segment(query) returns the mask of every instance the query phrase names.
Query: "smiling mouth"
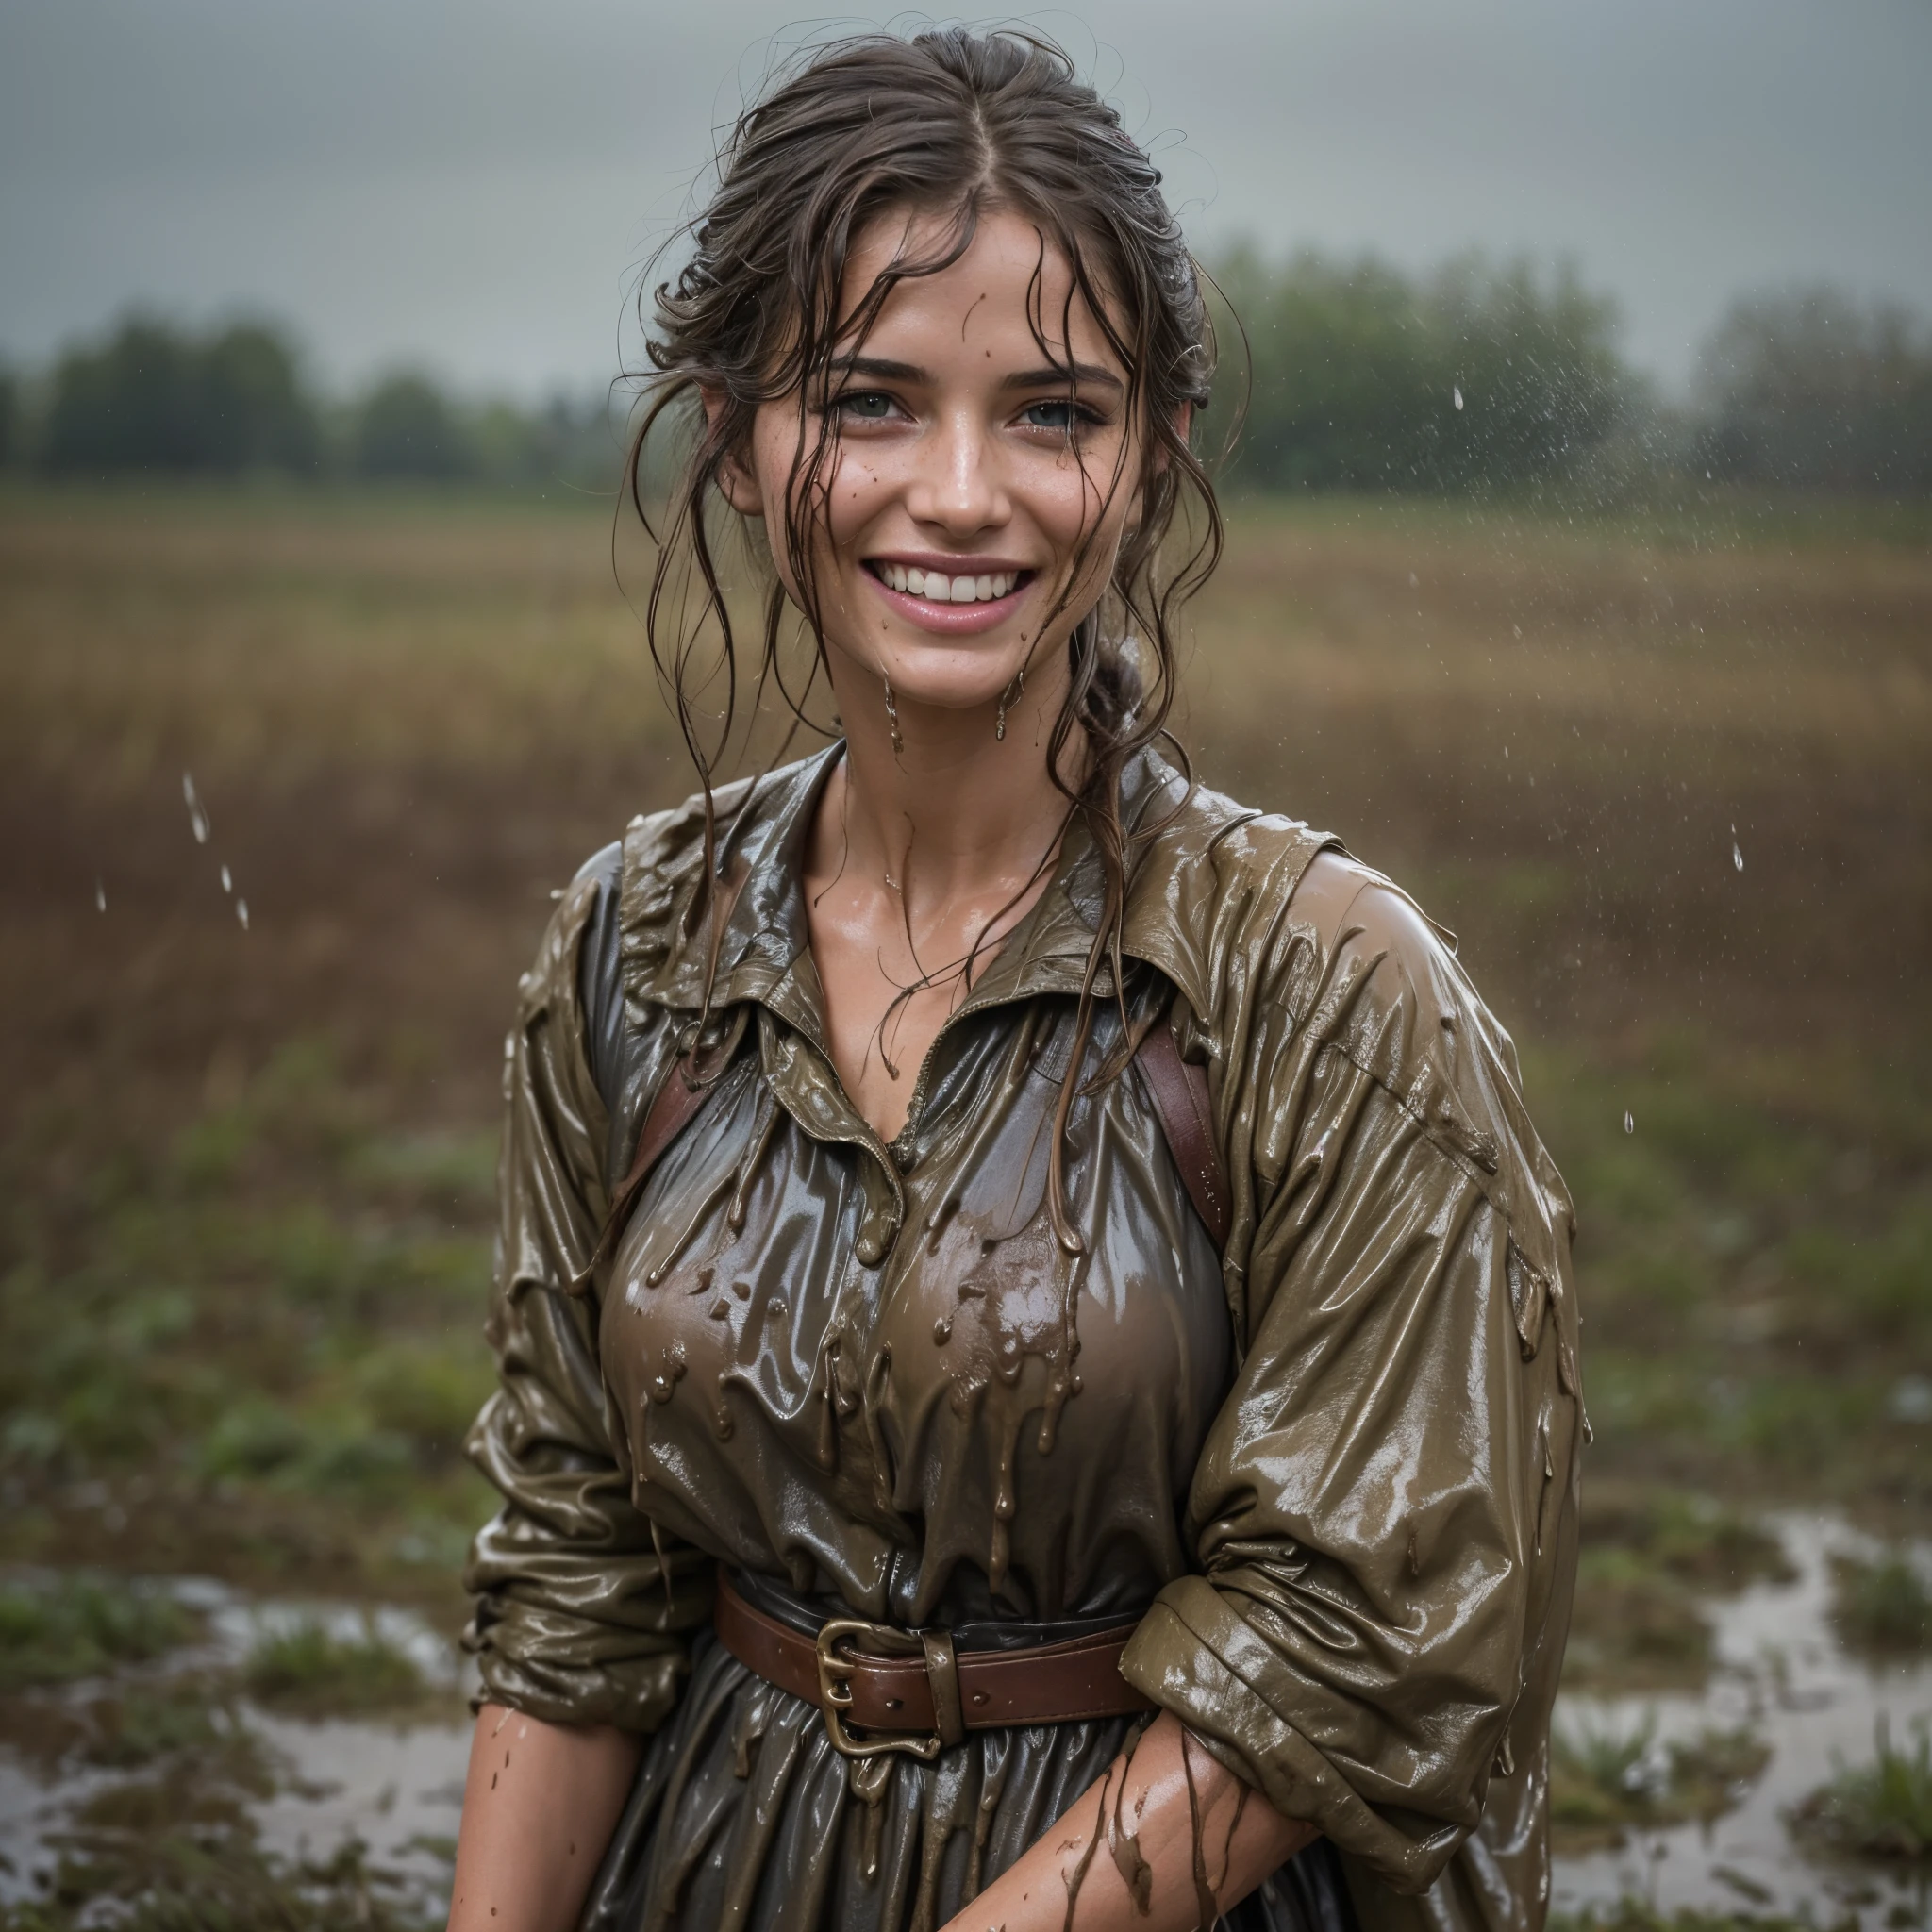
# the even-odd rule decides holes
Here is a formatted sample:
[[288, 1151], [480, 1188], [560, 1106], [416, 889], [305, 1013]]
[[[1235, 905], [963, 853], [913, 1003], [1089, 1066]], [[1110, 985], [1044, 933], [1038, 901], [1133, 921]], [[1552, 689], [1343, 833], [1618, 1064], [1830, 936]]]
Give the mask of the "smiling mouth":
[[891, 591], [935, 603], [970, 604], [1000, 601], [1032, 578], [1032, 571], [1009, 571], [974, 575], [954, 575], [882, 560], [868, 562], [867, 568]]

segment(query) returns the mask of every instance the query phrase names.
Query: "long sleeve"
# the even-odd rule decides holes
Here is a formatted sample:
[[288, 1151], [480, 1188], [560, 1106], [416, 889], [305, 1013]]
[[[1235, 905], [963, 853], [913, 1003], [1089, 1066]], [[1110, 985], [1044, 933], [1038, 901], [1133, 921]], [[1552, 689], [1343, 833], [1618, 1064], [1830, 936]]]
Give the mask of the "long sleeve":
[[568, 1292], [594, 1246], [608, 1203], [602, 1169], [609, 1123], [589, 1062], [577, 958], [605, 885], [586, 874], [563, 896], [520, 992], [517, 1023], [505, 1046], [506, 1121], [498, 1181], [500, 1221], [488, 1338], [499, 1362], [500, 1385], [473, 1427], [466, 1451], [505, 1499], [502, 1509], [476, 1536], [464, 1581], [476, 1601], [464, 1643], [478, 1658], [484, 1697], [555, 1723], [609, 1723], [639, 1731], [656, 1730], [675, 1705], [689, 1668], [690, 1635], [710, 1615], [710, 1564], [654, 1527], [633, 1504], [626, 1460], [608, 1409], [597, 1357], [595, 1298]]
[[[1535, 1804], [1574, 1561], [1574, 1463], [1578, 1427], [1566, 1196], [1520, 1110], [1511, 1053], [1445, 949], [1401, 895], [1344, 859], [1319, 860], [1273, 973], [1258, 972], [1239, 1039], [1226, 1030], [1218, 1112], [1243, 1210], [1229, 1258], [1246, 1324], [1243, 1362], [1199, 1460], [1186, 1513], [1198, 1570], [1164, 1589], [1130, 1646], [1124, 1673], [1286, 1814], [1311, 1820], [1377, 1889], [1410, 1894], [1430, 1889], [1482, 1821], [1492, 1776], [1530, 1781], [1493, 1807], [1498, 1825]], [[1467, 1883], [1485, 1890], [1480, 1867], [1509, 1851], [1474, 1842]]]

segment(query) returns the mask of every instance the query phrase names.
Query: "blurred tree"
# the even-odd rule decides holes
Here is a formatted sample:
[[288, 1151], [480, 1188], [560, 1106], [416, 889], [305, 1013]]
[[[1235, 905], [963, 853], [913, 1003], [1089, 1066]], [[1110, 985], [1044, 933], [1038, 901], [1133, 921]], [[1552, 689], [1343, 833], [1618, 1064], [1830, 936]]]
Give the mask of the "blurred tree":
[[260, 469], [308, 471], [317, 462], [319, 440], [314, 409], [301, 387], [295, 358], [285, 339], [266, 324], [242, 323], [198, 341], [153, 318], [130, 315], [105, 345], [72, 349], [58, 362], [42, 442], [42, 461], [55, 473], [157, 470], [233, 473]]
[[1743, 482], [1824, 491], [1925, 492], [1932, 490], [1932, 333], [1902, 308], [1878, 302], [1867, 305], [1826, 286], [1742, 298], [1735, 303], [1700, 354], [1704, 462], [1715, 476]]
[[1494, 268], [1473, 255], [1449, 265], [1433, 283], [1424, 306], [1432, 335], [1450, 371], [1450, 415], [1438, 408], [1433, 456], [1438, 485], [1469, 489], [1511, 485], [1566, 475], [1611, 431], [1623, 407], [1627, 378], [1613, 345], [1617, 314], [1612, 301], [1585, 291], [1574, 268], [1565, 264], [1544, 283], [1525, 261]]
[[441, 391], [424, 375], [408, 371], [395, 373], [377, 384], [358, 409], [353, 444], [353, 468], [364, 477], [452, 480], [472, 476], [479, 468], [477, 449], [464, 424]]
[[316, 413], [301, 384], [296, 359], [286, 341], [272, 327], [257, 323], [230, 326], [202, 346], [199, 352], [202, 418], [214, 467], [229, 471], [263, 468], [308, 472], [315, 466], [320, 450]]
[[19, 460], [21, 451], [21, 409], [18, 379], [10, 369], [0, 364], [0, 471], [11, 467]]
[[[1464, 257], [1424, 284], [1374, 258], [1343, 265], [1308, 253], [1274, 266], [1245, 246], [1224, 258], [1216, 277], [1247, 336], [1252, 388], [1229, 475], [1237, 481], [1272, 489], [1474, 490], [1513, 487], [1566, 473], [1608, 432], [1620, 409], [1624, 375], [1613, 346], [1613, 305], [1584, 291], [1572, 269], [1542, 279], [1526, 262], [1495, 266], [1476, 256]], [[1223, 360], [1240, 370], [1235, 342], [1226, 341]]]

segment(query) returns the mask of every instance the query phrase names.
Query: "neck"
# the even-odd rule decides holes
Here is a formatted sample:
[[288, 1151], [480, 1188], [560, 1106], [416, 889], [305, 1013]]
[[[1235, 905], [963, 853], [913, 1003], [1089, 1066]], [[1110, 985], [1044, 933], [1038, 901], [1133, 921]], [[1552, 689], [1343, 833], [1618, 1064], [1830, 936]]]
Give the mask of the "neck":
[[[958, 711], [919, 706], [897, 694], [898, 749], [878, 674], [856, 668], [834, 680], [846, 734], [846, 758], [827, 791], [818, 843], [825, 857], [841, 844], [845, 864], [886, 880], [928, 908], [957, 898], [974, 898], [1003, 885], [1017, 891], [1048, 855], [1068, 814], [1069, 799], [1054, 783], [1047, 765], [1048, 741], [1065, 691], [1064, 677], [1034, 679], [1007, 705], [1005, 737], [998, 737], [996, 708]], [[1062, 754], [1063, 777], [1077, 787], [1085, 744], [1076, 731]]]

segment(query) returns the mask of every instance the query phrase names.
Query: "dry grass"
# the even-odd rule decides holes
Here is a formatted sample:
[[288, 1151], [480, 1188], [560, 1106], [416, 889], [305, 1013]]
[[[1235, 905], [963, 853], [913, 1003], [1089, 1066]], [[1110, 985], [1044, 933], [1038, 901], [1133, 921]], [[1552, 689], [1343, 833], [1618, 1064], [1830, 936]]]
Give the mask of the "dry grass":
[[[452, 1420], [486, 1370], [475, 1339], [500, 1032], [554, 889], [634, 811], [681, 797], [691, 783], [613, 571], [605, 509], [399, 499], [123, 494], [0, 498], [0, 1144], [7, 1148], [0, 1261], [0, 1473], [12, 1502], [6, 1550], [395, 1582], [398, 1549], [443, 1573], [475, 1497], [452, 1472]], [[1932, 957], [1932, 550], [1846, 530], [1696, 515], [1588, 525], [1446, 506], [1330, 503], [1238, 511], [1225, 569], [1196, 611], [1182, 728], [1213, 783], [1330, 826], [1463, 934], [1465, 958], [1526, 1050], [1532, 1102], [1579, 1196], [1598, 1466], [1726, 1492], [1835, 1488], [1869, 1507], [1932, 1513], [1925, 1426], [1885, 1419], [1891, 1378], [1932, 1372], [1932, 1033], [1921, 1009]], [[212, 819], [209, 842], [194, 842], [180, 786], [191, 769]]]

